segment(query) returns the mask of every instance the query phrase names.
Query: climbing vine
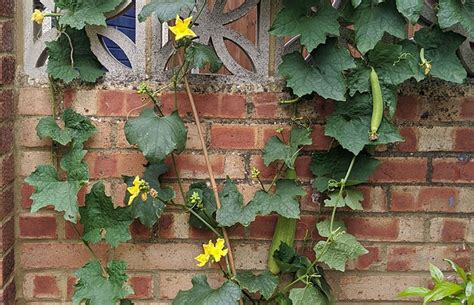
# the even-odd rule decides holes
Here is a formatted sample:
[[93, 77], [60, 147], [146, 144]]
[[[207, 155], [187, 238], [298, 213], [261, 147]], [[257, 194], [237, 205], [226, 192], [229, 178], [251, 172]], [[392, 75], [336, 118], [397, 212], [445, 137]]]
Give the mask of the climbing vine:
[[[65, 149], [58, 166], [40, 165], [25, 181], [34, 187], [32, 213], [51, 205], [75, 226], [79, 221], [84, 227], [84, 233], [77, 231], [93, 259], [76, 272], [77, 282], [74, 288], [73, 304], [85, 303], [90, 305], [133, 304], [125, 298], [133, 292], [127, 284], [126, 261], [112, 260], [105, 264], [97, 257], [91, 245], [103, 241], [113, 248], [131, 239], [129, 227], [136, 218], [146, 227], [154, 227], [167, 205], [178, 207], [190, 214], [189, 225], [214, 232], [216, 238], [203, 245], [202, 254], [196, 253], [196, 263], [201, 267], [216, 263], [222, 271], [224, 282], [219, 288], [210, 288], [205, 275], [194, 276], [191, 290], [180, 291], [172, 304], [214, 305], [239, 304], [334, 304], [335, 298], [325, 277], [325, 268], [344, 271], [347, 262], [368, 252], [352, 235], [347, 233], [344, 223], [337, 219], [337, 209], [362, 210], [363, 195], [356, 187], [366, 182], [380, 163], [371, 156], [377, 145], [404, 141], [392, 120], [396, 110], [397, 87], [409, 80], [420, 81], [430, 76], [456, 83], [464, 82], [467, 74], [455, 52], [465, 38], [449, 29], [458, 25], [474, 38], [474, 1], [440, 0], [436, 8], [437, 22], [416, 32], [414, 37], [407, 38], [406, 26], [417, 22], [424, 4], [424, 0], [345, 0], [332, 2], [325, 0], [283, 1], [283, 7], [274, 20], [270, 32], [277, 37], [297, 38], [298, 51], [284, 55], [278, 70], [294, 98], [282, 102], [282, 107], [293, 107], [295, 115], [291, 122], [292, 128], [288, 135], [281, 130], [267, 142], [263, 151], [264, 165], [276, 164], [279, 169], [270, 185], [265, 185], [260, 179], [260, 169], [253, 167], [250, 175], [261, 187], [247, 204], [232, 178], [226, 178], [220, 192], [213, 173], [188, 77], [191, 70], [207, 67], [216, 72], [222, 65], [212, 48], [197, 41], [193, 26], [208, 3], [196, 4], [194, 0], [151, 0], [138, 16], [141, 22], [154, 15], [162, 22], [175, 22], [169, 28], [175, 37], [170, 81], [156, 89], [143, 82], [137, 89], [153, 107], [142, 110], [139, 116], [128, 120], [124, 129], [127, 141], [142, 152], [148, 162], [142, 177], [123, 177], [128, 187], [122, 207], [117, 207], [106, 194], [103, 182], [96, 182], [87, 194], [84, 207], [79, 207], [76, 194], [90, 183], [83, 143], [93, 135], [96, 129], [89, 119], [69, 109], [64, 110], [59, 125], [55, 117], [42, 118], [36, 129], [39, 138], [49, 138]], [[34, 11], [32, 20], [41, 24], [46, 17], [55, 19], [58, 38], [48, 43], [48, 73], [53, 80], [69, 83], [75, 80], [95, 83], [105, 72], [93, 54], [84, 28], [91, 25], [104, 26], [107, 14], [121, 5], [121, 0], [80, 1], [76, 0], [55, 0], [56, 8], [53, 12]], [[300, 216], [299, 199], [306, 194], [297, 177], [295, 162], [303, 147], [312, 144], [310, 120], [297, 115], [299, 101], [309, 99], [314, 95], [335, 101], [335, 111], [326, 119], [325, 134], [335, 139], [330, 151], [314, 153], [311, 165], [314, 191], [324, 194], [323, 204], [330, 214], [316, 225], [322, 239], [312, 245], [315, 255], [312, 260], [295, 249], [296, 222]], [[237, 224], [249, 227], [257, 215], [278, 214], [278, 220], [269, 254], [268, 271], [258, 274], [236, 270], [227, 228]], [[175, 156], [184, 150], [188, 131], [176, 108], [177, 91], [184, 87], [190, 103], [209, 174], [210, 186], [202, 182], [183, 188]], [[170, 170], [163, 162], [169, 156], [172, 160], [183, 203], [175, 202], [175, 190], [160, 184], [160, 177]], [[175, 111], [168, 115], [163, 114], [160, 101], [160, 93], [172, 90], [175, 95]]]

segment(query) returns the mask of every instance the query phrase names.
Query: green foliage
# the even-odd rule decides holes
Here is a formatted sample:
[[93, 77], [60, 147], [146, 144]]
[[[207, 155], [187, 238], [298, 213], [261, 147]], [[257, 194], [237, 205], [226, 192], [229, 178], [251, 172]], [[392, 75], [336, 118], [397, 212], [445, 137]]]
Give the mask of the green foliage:
[[272, 296], [276, 289], [279, 283], [278, 277], [267, 271], [264, 272], [258, 275], [256, 275], [249, 271], [241, 272], [236, 274], [236, 280], [239, 284], [241, 288], [246, 290], [251, 293], [260, 293], [264, 299], [268, 300]]
[[[149, 164], [145, 169], [143, 180], [144, 180], [148, 183], [149, 187], [157, 192], [156, 198], [148, 194], [145, 196], [137, 196], [130, 207], [130, 211], [132, 219], [137, 218], [144, 225], [149, 228], [153, 227], [158, 221], [167, 203], [174, 199], [176, 195], [171, 187], [162, 187], [159, 180], [160, 176], [168, 172], [168, 166], [162, 163], [157, 163], [153, 164]], [[134, 178], [135, 177], [123, 176], [124, 181], [128, 187], [132, 186]], [[128, 204], [130, 196], [130, 194], [127, 190], [124, 200], [124, 204]]]
[[[339, 182], [345, 175], [354, 155], [348, 151], [339, 146], [334, 148], [333, 148], [328, 152], [320, 152], [313, 154], [313, 158], [310, 167], [311, 170], [316, 177], [313, 182], [313, 187], [320, 192], [324, 192], [328, 190], [328, 185], [331, 180]], [[346, 187], [358, 185], [367, 182], [370, 176], [380, 164], [380, 161], [372, 158], [367, 153], [360, 153], [356, 158], [354, 165], [348, 179], [345, 182]]]
[[159, 117], [152, 109], [146, 109], [136, 118], [128, 120], [125, 126], [125, 134], [128, 142], [133, 145], [137, 145], [138, 149], [143, 152], [148, 161], [152, 163], [156, 163], [162, 161], [170, 154], [174, 152], [180, 152], [184, 150], [187, 137], [187, 130], [177, 111], [168, 116]]
[[308, 285], [304, 288], [295, 288], [290, 291], [289, 297], [291, 300], [293, 305], [305, 305], [309, 304], [316, 305], [323, 305], [328, 304], [324, 301], [324, 297], [321, 292], [316, 289], [313, 285]]
[[197, 42], [193, 42], [186, 50], [185, 57], [187, 61], [191, 63], [194, 68], [201, 69], [208, 65], [211, 72], [217, 72], [221, 67], [223, 63], [219, 58], [215, 52], [214, 49], [206, 45]]
[[90, 192], [86, 196], [86, 206], [79, 209], [81, 217], [80, 221], [84, 226], [84, 232], [82, 238], [86, 241], [94, 243], [104, 240], [113, 247], [117, 247], [120, 242], [125, 242], [131, 239], [129, 228], [133, 220], [131, 216], [129, 208], [123, 208], [119, 207], [115, 208], [111, 198], [105, 194], [105, 188], [103, 182], [97, 182], [92, 188]]
[[274, 253], [275, 260], [283, 273], [295, 273], [299, 271], [306, 271], [306, 269], [310, 267], [311, 263], [308, 258], [304, 256], [298, 255], [294, 249], [286, 244], [287, 243], [282, 242], [279, 247]]
[[415, 24], [418, 20], [424, 5], [424, 0], [397, 0], [396, 3], [397, 8], [400, 13], [407, 18], [410, 23]]
[[244, 206], [243, 201], [243, 196], [239, 193], [235, 184], [232, 180], [227, 179], [223, 190], [220, 195], [222, 203], [221, 209], [217, 210], [216, 219], [221, 226], [231, 226], [237, 223], [247, 226], [253, 221], [258, 214], [264, 215], [268, 215], [274, 212], [284, 217], [298, 219], [300, 214], [299, 203], [296, 199], [306, 194], [303, 188], [299, 186], [292, 180], [279, 180], [276, 184], [276, 192], [272, 192], [258, 191], [251, 202]]
[[[217, 208], [213, 192], [204, 182], [198, 182], [190, 185], [188, 192], [186, 194], [186, 206], [194, 211], [199, 217], [203, 219], [209, 224], [213, 227], [217, 227], [218, 225], [215, 214], [217, 210]], [[209, 230], [209, 228], [198, 218], [193, 214], [190, 215], [189, 223], [193, 228]], [[199, 196], [201, 202], [192, 203], [190, 199], [195, 193]]]
[[439, 0], [438, 20], [439, 24], [442, 29], [449, 28], [456, 25], [460, 25], [466, 32], [471, 38], [474, 38], [474, 0], [467, 0], [463, 1], [457, 0]]
[[83, 29], [87, 25], [106, 26], [106, 19], [105, 14], [112, 11], [120, 5], [124, 0], [84, 0], [70, 1], [60, 0], [55, 3], [61, 10], [62, 15], [60, 19], [60, 24], [68, 26], [79, 30]]
[[118, 301], [133, 293], [132, 288], [126, 284], [128, 277], [125, 272], [126, 270], [126, 262], [114, 260], [109, 263], [106, 269], [107, 273], [107, 277], [103, 276], [99, 261], [94, 260], [89, 262], [75, 273], [76, 277], [79, 279], [77, 283], [74, 287], [73, 305], [78, 305], [84, 301], [90, 305], [115, 305], [117, 301]]
[[326, 207], [334, 207], [337, 203], [337, 207], [348, 207], [354, 210], [363, 210], [361, 203], [363, 200], [363, 193], [358, 190], [350, 188], [345, 188], [342, 193], [341, 197], [338, 201], [339, 192], [337, 191], [328, 193], [329, 198], [324, 201]]
[[[271, 28], [270, 33], [277, 36], [293, 36], [300, 35], [300, 42], [310, 52], [320, 45], [326, 43], [326, 36], [339, 36], [339, 24], [337, 20], [339, 14], [337, 10], [333, 8], [329, 0], [317, 0], [303, 1], [296, 3], [290, 0], [285, 0], [283, 9], [281, 10]], [[313, 7], [313, 13], [310, 13], [309, 4]]]
[[193, 277], [192, 281], [193, 287], [189, 290], [179, 292], [171, 304], [176, 305], [211, 305], [209, 304], [218, 305], [235, 305], [241, 297], [241, 289], [237, 284], [231, 281], [227, 281], [220, 287], [216, 289], [211, 288], [208, 283], [205, 275], [198, 275]]
[[341, 271], [345, 271], [345, 266], [348, 261], [368, 253], [368, 251], [357, 241], [355, 237], [349, 234], [343, 232], [338, 234], [337, 234], [330, 240], [322, 241], [318, 242], [314, 248], [318, 261], [325, 263], [330, 268]]
[[287, 79], [287, 86], [290, 87], [297, 96], [301, 96], [315, 92], [322, 97], [341, 101], [345, 101], [346, 82], [343, 76], [343, 71], [356, 67], [348, 49], [337, 46], [337, 39], [328, 39], [327, 43], [319, 46], [315, 51], [318, 55], [308, 62], [297, 52], [283, 56], [283, 61], [279, 67], [279, 74]]
[[442, 32], [439, 28], [436, 27], [432, 28], [425, 28], [415, 33], [415, 40], [419, 45], [425, 49], [425, 55], [426, 59], [432, 62], [431, 75], [444, 80], [457, 83], [461, 83], [467, 78], [467, 73], [456, 54], [456, 51], [465, 39], [463, 36], [452, 32]]
[[90, 42], [84, 30], [75, 30], [70, 28], [63, 32], [57, 40], [46, 43], [48, 51], [48, 58], [47, 71], [50, 76], [57, 80], [61, 80], [68, 83], [76, 79], [87, 82], [95, 82], [99, 78], [103, 76], [105, 72], [90, 48]]
[[325, 135], [333, 137], [340, 143], [342, 147], [357, 155], [363, 150], [366, 145], [374, 145], [385, 144], [403, 141], [398, 129], [384, 117], [379, 128], [379, 138], [375, 141], [371, 141], [368, 136], [368, 132], [370, 129], [370, 125], [372, 110], [372, 103], [370, 94], [358, 94], [346, 102], [340, 102], [336, 103], [335, 110], [327, 119]]
[[185, 9], [192, 9], [195, 5], [195, 0], [151, 0], [148, 4], [144, 6], [138, 17], [140, 22], [144, 21], [150, 16], [154, 13], [160, 22], [165, 22], [176, 17], [178, 15]]
[[419, 297], [423, 298], [423, 305], [434, 302], [441, 301], [442, 305], [461, 304], [474, 305], [474, 277], [472, 272], [467, 272], [461, 267], [452, 261], [445, 258], [445, 260], [452, 268], [459, 278], [459, 280], [452, 279], [451, 277], [446, 278], [441, 270], [437, 267], [431, 264], [429, 267], [431, 276], [434, 283], [433, 289], [429, 289], [421, 287], [410, 287], [400, 292], [399, 297]]
[[52, 165], [40, 165], [36, 169], [30, 176], [25, 179], [27, 183], [34, 187], [35, 191], [30, 198], [33, 200], [31, 211], [34, 213], [40, 209], [50, 205], [54, 206], [55, 210], [59, 212], [64, 212], [64, 218], [68, 221], [76, 223], [79, 210], [78, 207], [77, 195], [81, 188], [86, 184], [89, 179], [89, 175], [87, 165], [83, 159], [86, 152], [83, 148], [83, 143], [94, 134], [96, 130], [89, 119], [81, 115], [70, 109], [66, 109], [61, 117], [64, 122], [65, 129], [60, 128], [53, 117], [42, 118], [36, 128], [39, 138], [50, 138], [56, 142], [63, 145], [69, 145], [69, 151], [65, 153], [60, 162], [61, 169], [67, 173], [67, 180], [61, 180], [57, 171]]
[[301, 128], [294, 128], [291, 130], [290, 137], [288, 143], [284, 143], [280, 137], [276, 136], [271, 137], [266, 144], [263, 153], [263, 159], [266, 166], [275, 161], [279, 160], [283, 161], [288, 168], [294, 169], [294, 164], [300, 150], [300, 147], [306, 145], [312, 145], [311, 133], [311, 129]]

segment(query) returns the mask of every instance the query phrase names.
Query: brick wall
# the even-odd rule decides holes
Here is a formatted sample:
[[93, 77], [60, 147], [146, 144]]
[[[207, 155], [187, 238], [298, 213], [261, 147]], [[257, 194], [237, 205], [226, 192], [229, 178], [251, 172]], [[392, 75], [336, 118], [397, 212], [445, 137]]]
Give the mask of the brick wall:
[[13, 19], [14, 9], [13, 0], [1, 0], [0, 3], [0, 304], [5, 305], [10, 304], [14, 304], [15, 296], [15, 284], [13, 275], [15, 254], [14, 249], [15, 236], [14, 229], [15, 220], [13, 215], [14, 205], [14, 181], [15, 175], [13, 147], [14, 143], [14, 135], [13, 130], [15, 114], [14, 99], [15, 62], [14, 49], [14, 24]]
[[[381, 147], [377, 153], [383, 164], [373, 176], [369, 185], [363, 187], [365, 212], [341, 212], [340, 217], [345, 219], [350, 233], [356, 235], [369, 250], [368, 254], [351, 263], [346, 273], [330, 273], [331, 281], [341, 304], [401, 304], [394, 296], [407, 285], [424, 285], [428, 282], [427, 263], [432, 262], [445, 269], [442, 258], [451, 258], [465, 266], [473, 261], [471, 248], [474, 238], [474, 163], [471, 159], [474, 148], [474, 93], [472, 88], [456, 88], [428, 85], [429, 88], [407, 89], [407, 95], [400, 97], [397, 118], [407, 142], [391, 147]], [[19, 90], [16, 142], [17, 146], [17, 244], [17, 298], [20, 304], [62, 304], [71, 298], [74, 271], [89, 259], [88, 253], [61, 216], [47, 210], [34, 214], [29, 213], [31, 188], [21, 182], [39, 164], [51, 161], [50, 142], [37, 140], [34, 128], [41, 116], [51, 114], [47, 88], [25, 87]], [[282, 93], [256, 93], [251, 88], [246, 92], [230, 93], [230, 87], [214, 93], [196, 94], [196, 101], [204, 122], [207, 140], [214, 169], [218, 178], [230, 177], [237, 180], [247, 200], [258, 187], [250, 179], [250, 168], [255, 165], [260, 169], [265, 180], [270, 180], [276, 168], [264, 168], [260, 151], [278, 126], [287, 126], [289, 114], [276, 104]], [[137, 304], [169, 304], [179, 289], [189, 288], [192, 275], [199, 271], [193, 259], [200, 251], [200, 244], [212, 235], [187, 226], [187, 215], [169, 208], [156, 228], [149, 230], [138, 224], [133, 225], [133, 242], [122, 245], [111, 255], [104, 246], [96, 246], [101, 257], [113, 256], [128, 261]], [[122, 174], [133, 175], [140, 174], [145, 161], [141, 154], [128, 145], [123, 135], [123, 125], [129, 112], [141, 104], [140, 97], [126, 89], [85, 89], [65, 92], [63, 103], [91, 117], [99, 129], [98, 134], [86, 144], [89, 152], [86, 157], [93, 179], [106, 179], [107, 187], [117, 202], [121, 202], [125, 189], [120, 178]], [[309, 184], [312, 177], [308, 168], [311, 150], [326, 150], [332, 142], [323, 135], [324, 118], [333, 109], [330, 101], [317, 100], [304, 102], [300, 109], [303, 114], [312, 117], [314, 122], [313, 144], [297, 162], [297, 170], [309, 193], [302, 201], [303, 215], [298, 225], [297, 240], [303, 239], [307, 230], [315, 234], [314, 228], [320, 205], [312, 202]], [[264, 269], [276, 217], [260, 217], [249, 228], [235, 227], [230, 232], [235, 250], [237, 268]], [[183, 93], [179, 98], [179, 110], [188, 122], [189, 134], [188, 149], [178, 157], [179, 167], [187, 183], [208, 177], [191, 119], [189, 106]], [[11, 202], [11, 179], [2, 179], [2, 201]], [[11, 155], [2, 147], [3, 172], [8, 174]], [[164, 108], [169, 112], [172, 106], [171, 96], [164, 95]], [[218, 281], [217, 270], [207, 270], [212, 282]], [[2, 212], [4, 232], [12, 223]], [[171, 184], [173, 174], [166, 176]]]

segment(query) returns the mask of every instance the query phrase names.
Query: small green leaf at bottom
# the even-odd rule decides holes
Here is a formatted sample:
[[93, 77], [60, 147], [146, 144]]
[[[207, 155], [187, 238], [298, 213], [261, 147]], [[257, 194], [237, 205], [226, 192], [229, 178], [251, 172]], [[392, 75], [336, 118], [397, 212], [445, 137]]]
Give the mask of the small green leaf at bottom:
[[325, 305], [325, 298], [313, 285], [309, 285], [304, 288], [295, 288], [290, 291], [289, 297], [291, 300], [293, 305]]
[[231, 281], [227, 281], [220, 287], [216, 289], [211, 288], [208, 283], [206, 275], [198, 275], [193, 277], [192, 282], [193, 287], [189, 290], [179, 292], [171, 304], [176, 305], [236, 305], [241, 296], [241, 290], [238, 284]]
[[259, 293], [267, 300], [272, 296], [274, 292], [278, 285], [279, 281], [278, 277], [267, 271], [264, 272], [259, 275], [254, 275], [252, 272], [248, 271], [246, 272], [242, 272], [237, 274], [236, 279], [242, 289], [245, 289], [251, 293]]

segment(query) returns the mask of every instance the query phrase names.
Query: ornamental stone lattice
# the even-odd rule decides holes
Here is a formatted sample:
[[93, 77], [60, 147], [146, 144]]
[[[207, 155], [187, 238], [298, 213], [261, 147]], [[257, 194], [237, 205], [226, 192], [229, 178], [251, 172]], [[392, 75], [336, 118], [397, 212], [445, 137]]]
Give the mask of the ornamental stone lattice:
[[[227, 82], [235, 80], [257, 82], [265, 82], [274, 75], [278, 60], [282, 54], [296, 50], [295, 36], [285, 41], [273, 38], [268, 33], [272, 17], [277, 10], [276, 0], [214, 0], [209, 3], [200, 15], [193, 29], [198, 34], [200, 43], [212, 45], [225, 67], [213, 78]], [[130, 6], [135, 5], [135, 14], [136, 22], [134, 40], [113, 26], [102, 27], [88, 26], [86, 30], [91, 42], [92, 50], [107, 71], [106, 80], [121, 81], [137, 81], [145, 78], [159, 81], [167, 79], [170, 58], [173, 51], [172, 43], [169, 38], [167, 24], [162, 24], [154, 17], [143, 23], [138, 22], [138, 14], [146, 3], [146, 0], [125, 0], [123, 4], [107, 16], [109, 20], [126, 13]], [[50, 11], [54, 9], [54, 0], [23, 0], [24, 32], [24, 59], [23, 72], [30, 80], [43, 81], [47, 80], [46, 67], [46, 42], [55, 39], [58, 34], [48, 17], [41, 26], [31, 22], [31, 14], [34, 9], [40, 7]], [[471, 76], [474, 72], [474, 55], [472, 47], [473, 40], [468, 38], [460, 48], [459, 53], [464, 64]], [[104, 42], [103, 37], [110, 39], [121, 49], [128, 59], [129, 66], [115, 58]], [[422, 15], [422, 23], [430, 24], [435, 16], [431, 7], [427, 3]], [[243, 33], [233, 25], [241, 20], [247, 31]], [[197, 0], [199, 8], [207, 0]], [[192, 71], [196, 75], [206, 71]], [[240, 58], [236, 58], [235, 54], [241, 54]], [[462, 31], [456, 31], [466, 36]]]

